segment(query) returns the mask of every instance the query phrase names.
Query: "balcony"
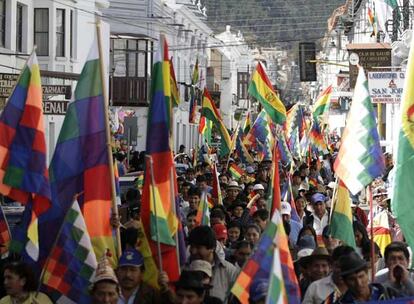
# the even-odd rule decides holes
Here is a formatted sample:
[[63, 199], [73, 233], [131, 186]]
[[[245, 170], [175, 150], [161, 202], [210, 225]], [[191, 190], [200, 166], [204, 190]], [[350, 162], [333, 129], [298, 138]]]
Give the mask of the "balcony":
[[413, 29], [414, 6], [403, 5], [405, 6], [400, 6], [393, 11], [393, 15], [392, 19], [387, 20], [386, 25], [385, 25], [388, 33], [391, 38], [392, 42], [396, 41], [400, 41], [404, 32], [409, 29]]
[[111, 101], [113, 106], [148, 106], [148, 89], [150, 85], [149, 79], [142, 77], [111, 77], [110, 84], [110, 91]]

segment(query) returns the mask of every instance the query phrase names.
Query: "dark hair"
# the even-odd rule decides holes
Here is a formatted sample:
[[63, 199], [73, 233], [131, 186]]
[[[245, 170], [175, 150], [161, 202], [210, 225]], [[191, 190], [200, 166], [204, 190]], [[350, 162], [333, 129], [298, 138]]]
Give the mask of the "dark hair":
[[237, 227], [238, 228], [241, 230], [242, 230], [242, 226], [240, 222], [236, 220], [233, 221], [231, 221], [227, 226], [228, 231], [231, 228]]
[[3, 273], [7, 270], [17, 275], [21, 278], [25, 278], [25, 283], [23, 287], [23, 290], [27, 292], [35, 291], [37, 290], [38, 282], [37, 282], [34, 274], [31, 268], [28, 264], [21, 262], [11, 262], [4, 267], [4, 271]]
[[209, 249], [215, 249], [216, 247], [216, 237], [214, 231], [208, 226], [198, 226], [191, 230], [191, 231], [189, 235], [188, 240], [189, 245], [195, 245], [206, 246], [208, 250]]
[[261, 230], [259, 226], [256, 224], [252, 224], [254, 223], [250, 224], [246, 227], [246, 233], [247, 231], [247, 230], [251, 229], [251, 228], [256, 230], [259, 234], [259, 235], [261, 234]]
[[200, 175], [196, 177], [196, 181], [197, 183], [202, 182], [207, 182], [207, 178], [203, 175]]
[[210, 219], [213, 218], [219, 218], [220, 220], [224, 220], [225, 218], [225, 214], [223, 210], [218, 208], [214, 208], [216, 209], [212, 209], [210, 215]]
[[[365, 260], [369, 261], [371, 257], [371, 242], [366, 242], [362, 247], [362, 254]], [[378, 257], [382, 257], [381, 252], [381, 251], [378, 245], [374, 242], [374, 252], [380, 256]]]
[[286, 235], [289, 236], [291, 231], [291, 226], [289, 222], [285, 221], [283, 221], [283, 224]]
[[341, 246], [336, 247], [332, 252], [331, 256], [333, 261], [338, 261], [341, 256], [344, 256], [350, 254], [350, 253], [355, 251], [353, 247], [345, 245], [341, 245]]
[[361, 247], [364, 246], [365, 243], [370, 242], [367, 231], [364, 225], [362, 224], [358, 221], [354, 221], [353, 224], [354, 235], [356, 231], [360, 232], [362, 235], [362, 240]]
[[138, 189], [133, 188], [129, 188], [126, 193], [125, 198], [127, 201], [131, 201], [135, 203], [138, 203], [140, 201], [141, 197], [140, 193], [139, 193]]
[[254, 212], [252, 217], [254, 218], [258, 217], [262, 220], [264, 221], [268, 219], [269, 219], [269, 211], [266, 209], [260, 209]]
[[187, 219], [191, 216], [196, 216], [197, 214], [197, 210], [191, 210], [187, 215], [186, 217]]
[[306, 198], [302, 196], [298, 195], [295, 199], [296, 202], [297, 200], [301, 199], [305, 200], [306, 203]]
[[238, 241], [233, 244], [232, 249], [237, 250], [244, 248], [249, 248], [253, 250], [253, 245], [249, 242], [245, 240], [240, 240], [242, 241]]
[[187, 181], [183, 183], [182, 187], [189, 187], [191, 189], [192, 186], [193, 188], [193, 184], [189, 182], [188, 183]]
[[385, 262], [387, 262], [387, 260], [391, 252], [398, 252], [396, 251], [403, 252], [403, 253], [407, 260], [409, 260], [409, 253], [406, 243], [396, 241], [391, 243], [385, 248], [384, 254]]
[[192, 173], [195, 174], [195, 170], [192, 168], [188, 168], [186, 171], [187, 175], [188, 173]]
[[133, 227], [130, 227], [126, 229], [121, 229], [121, 239], [122, 249], [125, 250], [127, 246], [132, 247], [130, 248], [135, 248], [137, 241], [138, 241], [139, 233], [138, 229], [137, 229]]
[[315, 244], [318, 244], [317, 237], [315, 229], [311, 226], [309, 225], [304, 226], [300, 231], [299, 230], [297, 241], [299, 241], [303, 235], [306, 230], [309, 230], [312, 234], [314, 238], [315, 242]]
[[176, 291], [181, 289], [184, 290], [191, 290], [195, 292], [199, 297], [203, 296], [205, 293], [206, 288], [197, 286], [197, 283], [195, 285], [191, 283], [193, 282], [200, 282], [202, 281], [204, 277], [204, 273], [200, 271], [193, 271], [185, 270], [181, 273], [180, 278], [180, 280], [175, 284], [176, 286]]
[[197, 187], [191, 187], [188, 192], [188, 196], [197, 196], [201, 197], [201, 190]]

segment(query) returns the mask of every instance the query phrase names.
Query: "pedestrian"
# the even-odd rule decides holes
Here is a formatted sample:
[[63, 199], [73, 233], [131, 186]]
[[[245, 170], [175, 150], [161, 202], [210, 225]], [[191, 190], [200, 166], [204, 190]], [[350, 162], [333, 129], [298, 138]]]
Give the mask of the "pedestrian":
[[37, 291], [38, 285], [31, 267], [29, 265], [22, 262], [12, 262], [4, 266], [3, 273], [4, 285], [7, 295], [0, 300], [0, 304], [31, 304], [35, 303], [44, 304], [53, 304], [46, 294]]
[[339, 266], [339, 258], [347, 255], [354, 251], [353, 247], [347, 246], [339, 246], [333, 250], [332, 257], [332, 273], [325, 277], [311, 283], [307, 289], [306, 293], [302, 302], [302, 304], [319, 304], [325, 301], [329, 297], [336, 300], [340, 297], [347, 291], [347, 287], [345, 283], [344, 283], [340, 274], [341, 270]]
[[209, 262], [212, 266], [212, 283], [211, 295], [224, 301], [227, 296], [229, 291], [237, 277], [238, 271], [236, 267], [216, 254], [215, 250], [217, 245], [216, 242], [216, 238], [212, 229], [207, 226], [198, 226], [192, 230], [189, 236], [190, 256], [190, 261], [197, 259], [200, 259]]
[[160, 293], [147, 284], [143, 282], [143, 274], [145, 270], [144, 265], [144, 259], [140, 252], [135, 249], [130, 249], [125, 251], [124, 251], [119, 260], [116, 272], [120, 287], [120, 295], [118, 304], [155, 304], [160, 302]]
[[383, 284], [386, 287], [391, 287], [395, 289], [403, 296], [414, 296], [414, 277], [413, 273], [409, 269], [409, 259], [410, 255], [406, 244], [401, 242], [393, 242], [387, 246], [385, 250], [384, 255], [385, 264], [387, 268], [385, 269], [375, 276], [375, 282]]
[[103, 256], [100, 260], [97, 268], [91, 289], [92, 304], [117, 304], [119, 299], [120, 291], [118, 280], [113, 269], [112, 269], [106, 256]]
[[340, 258], [339, 261], [339, 265], [341, 270], [340, 274], [348, 288], [347, 292], [334, 303], [342, 304], [355, 303], [371, 301], [378, 301], [392, 299], [398, 297], [398, 292], [390, 288], [386, 288], [378, 283], [369, 283], [368, 270], [368, 264], [355, 252]]
[[309, 226], [313, 227], [315, 231], [318, 238], [318, 244], [322, 245], [322, 238], [321, 238], [323, 230], [328, 223], [329, 215], [326, 209], [326, 198], [324, 194], [320, 193], [316, 193], [311, 196], [311, 200], [313, 211], [310, 215], [306, 216], [303, 220], [303, 226]]

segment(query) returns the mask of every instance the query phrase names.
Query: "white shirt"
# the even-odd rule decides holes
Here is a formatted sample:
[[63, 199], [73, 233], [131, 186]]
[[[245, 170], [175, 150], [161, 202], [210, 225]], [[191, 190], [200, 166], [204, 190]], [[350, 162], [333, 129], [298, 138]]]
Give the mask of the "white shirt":
[[331, 293], [335, 291], [339, 291], [332, 279], [332, 275], [330, 275], [326, 277], [311, 283], [308, 288], [303, 299], [302, 304], [319, 304], [323, 302]]
[[313, 227], [317, 235], [322, 235], [323, 229], [328, 225], [329, 217], [328, 213], [326, 210], [321, 220], [314, 212], [313, 215], [314, 220], [313, 223]]
[[129, 298], [127, 302], [123, 296], [121, 291], [119, 298], [117, 302], [117, 304], [133, 304], [137, 293], [138, 292], [138, 288], [135, 289], [135, 290]]

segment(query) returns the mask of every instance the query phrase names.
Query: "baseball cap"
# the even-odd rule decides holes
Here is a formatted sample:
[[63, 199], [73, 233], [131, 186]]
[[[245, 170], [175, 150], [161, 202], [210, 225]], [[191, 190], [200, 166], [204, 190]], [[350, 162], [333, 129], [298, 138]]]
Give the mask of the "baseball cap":
[[316, 193], [312, 195], [311, 200], [312, 204], [314, 204], [318, 202], [326, 202], [326, 196], [321, 193]]
[[253, 190], [264, 190], [264, 188], [262, 184], [255, 184], [253, 188]]
[[144, 259], [141, 253], [135, 249], [129, 249], [124, 251], [120, 258], [119, 257], [118, 267], [127, 266], [134, 266], [138, 267], [144, 264]]
[[281, 207], [281, 214], [284, 215], [284, 214], [286, 215], [290, 215], [291, 213], [291, 208], [290, 204], [286, 202], [282, 202]]
[[249, 174], [253, 174], [255, 171], [253, 167], [249, 166], [246, 168], [246, 172]]
[[213, 229], [215, 233], [217, 241], [218, 240], [223, 239], [223, 238], [227, 239], [227, 229], [225, 225], [223, 224], [217, 224], [213, 226]]
[[193, 271], [199, 271], [204, 273], [209, 277], [211, 278], [212, 276], [212, 266], [209, 262], [202, 260], [198, 259], [192, 261], [186, 270]]

